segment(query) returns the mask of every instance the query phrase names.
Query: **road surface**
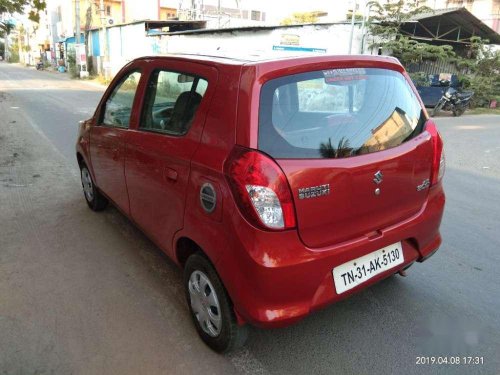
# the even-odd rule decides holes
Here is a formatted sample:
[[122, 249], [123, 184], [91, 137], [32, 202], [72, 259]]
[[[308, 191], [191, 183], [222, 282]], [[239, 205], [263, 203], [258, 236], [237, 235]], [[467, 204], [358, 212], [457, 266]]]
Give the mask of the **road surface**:
[[[412, 267], [406, 278], [392, 277], [344, 301], [313, 314], [292, 327], [272, 330], [252, 329], [246, 347], [229, 355], [215, 355], [200, 342], [190, 321], [183, 294], [181, 272], [149, 240], [114, 208], [97, 215], [87, 208], [80, 189], [74, 147], [78, 121], [91, 115], [103, 92], [100, 86], [69, 80], [63, 75], [0, 63], [0, 374], [349, 374], [500, 374], [500, 172], [500, 116], [440, 117], [436, 120], [445, 141], [447, 168], [445, 179], [447, 206], [442, 226], [443, 246], [429, 261]], [[451, 358], [459, 355], [462, 364], [416, 364], [433, 360], [430, 356]], [[482, 357], [482, 364], [463, 364], [463, 356]]]

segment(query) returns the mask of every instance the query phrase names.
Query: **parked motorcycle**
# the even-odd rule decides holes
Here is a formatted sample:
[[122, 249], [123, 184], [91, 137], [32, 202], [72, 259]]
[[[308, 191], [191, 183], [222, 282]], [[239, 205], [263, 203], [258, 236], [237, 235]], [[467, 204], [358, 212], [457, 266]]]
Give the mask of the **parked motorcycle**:
[[44, 64], [41, 60], [40, 62], [37, 62], [36, 65], [36, 69], [39, 70], [44, 70]]
[[448, 86], [445, 90], [441, 98], [434, 108], [432, 112], [432, 116], [436, 116], [441, 110], [450, 111], [452, 112], [454, 116], [460, 116], [464, 113], [467, 108], [474, 93], [473, 91], [465, 92], [459, 92], [454, 88], [449, 86], [449, 82], [445, 81], [441, 82], [442, 86]]

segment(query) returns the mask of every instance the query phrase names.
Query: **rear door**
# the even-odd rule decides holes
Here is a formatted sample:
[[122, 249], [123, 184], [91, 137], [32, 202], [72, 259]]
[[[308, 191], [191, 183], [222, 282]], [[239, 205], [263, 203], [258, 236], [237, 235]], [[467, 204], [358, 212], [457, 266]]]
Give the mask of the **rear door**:
[[132, 131], [127, 140], [127, 150], [125, 170], [130, 201], [131, 216], [161, 247], [170, 251], [175, 232], [182, 228], [187, 187], [189, 179], [191, 159], [199, 143], [205, 119], [217, 81], [217, 70], [211, 67], [189, 62], [157, 60], [149, 64], [149, 75], [140, 120], [137, 128]]
[[108, 91], [100, 110], [96, 125], [92, 127], [90, 137], [90, 152], [92, 165], [97, 186], [121, 209], [128, 214], [129, 210], [129, 203], [124, 172], [125, 150], [125, 140], [129, 131], [137, 89], [141, 78], [141, 71], [132, 69], [119, 78], [115, 86]]
[[423, 132], [425, 116], [416, 97], [402, 74], [393, 70], [370, 68], [322, 70], [270, 80], [262, 87], [259, 120], [259, 148], [275, 158], [287, 177], [294, 196], [299, 233], [306, 246], [320, 247], [356, 239], [361, 236], [377, 236], [377, 231], [405, 220], [419, 212], [426, 201], [432, 162], [432, 146], [429, 133]]

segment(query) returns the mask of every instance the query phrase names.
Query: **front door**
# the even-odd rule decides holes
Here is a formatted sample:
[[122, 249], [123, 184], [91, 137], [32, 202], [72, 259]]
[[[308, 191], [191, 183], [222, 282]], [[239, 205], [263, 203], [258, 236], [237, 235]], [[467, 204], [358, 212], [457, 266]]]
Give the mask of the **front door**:
[[120, 209], [129, 215], [129, 204], [124, 172], [125, 150], [125, 143], [133, 111], [136, 91], [142, 74], [136, 70], [124, 74], [123, 78], [118, 80], [114, 88], [110, 88], [99, 112], [96, 125], [92, 127], [90, 137], [90, 155], [96, 184], [102, 192], [112, 200]]
[[125, 170], [130, 201], [130, 209], [132, 218], [158, 245], [168, 252], [172, 250], [172, 240], [175, 232], [181, 229], [183, 224], [185, 200], [189, 177], [191, 159], [199, 143], [211, 96], [215, 88], [217, 76], [216, 70], [206, 66], [183, 62], [166, 62], [152, 62], [146, 88], [141, 117], [137, 129], [131, 130], [127, 142]]

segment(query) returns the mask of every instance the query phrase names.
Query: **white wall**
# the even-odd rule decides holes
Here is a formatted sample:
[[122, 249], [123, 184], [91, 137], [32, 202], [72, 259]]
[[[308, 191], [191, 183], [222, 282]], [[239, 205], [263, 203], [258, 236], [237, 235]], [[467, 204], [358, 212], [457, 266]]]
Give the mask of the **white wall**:
[[[255, 52], [261, 54], [284, 55], [308, 54], [312, 52], [294, 51], [279, 51], [275, 48], [282, 46], [282, 38], [287, 35], [297, 35], [298, 45], [288, 47], [323, 49], [317, 53], [338, 54], [348, 54], [350, 30], [350, 24], [336, 24], [331, 26], [313, 25], [308, 25], [300, 27], [280, 28], [268, 30], [248, 31], [239, 31], [219, 33], [210, 33], [179, 35], [173, 35], [167, 36], [167, 40], [163, 41], [162, 52], [179, 53], [213, 53], [244, 54]], [[360, 29], [356, 26], [353, 40], [352, 53], [359, 53], [361, 37]]]
[[[190, 53], [211, 54], [236, 56], [241, 55], [245, 56], [252, 53], [273, 56], [310, 55], [315, 53], [324, 54], [348, 54], [350, 24], [320, 25], [308, 25], [300, 27], [281, 28], [252, 31], [240, 31], [211, 33], [152, 36], [146, 36], [143, 23], [138, 24], [108, 28], [109, 46], [108, 50], [111, 74], [116, 74], [123, 65], [137, 57], [170, 53]], [[352, 53], [359, 54], [361, 35], [359, 27], [356, 27], [353, 40]], [[304, 51], [289, 51], [275, 50], [280, 47], [297, 47], [301, 49], [318, 49], [314, 52]], [[285, 39], [292, 39], [297, 45], [284, 45]]]
[[146, 37], [144, 23], [139, 23], [137, 24], [129, 25], [122, 27], [118, 26], [107, 29], [108, 33], [108, 51], [111, 73], [115, 74], [120, 70], [123, 65], [137, 57], [154, 54], [153, 53], [152, 45], [154, 41], [150, 38]]

